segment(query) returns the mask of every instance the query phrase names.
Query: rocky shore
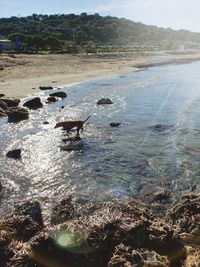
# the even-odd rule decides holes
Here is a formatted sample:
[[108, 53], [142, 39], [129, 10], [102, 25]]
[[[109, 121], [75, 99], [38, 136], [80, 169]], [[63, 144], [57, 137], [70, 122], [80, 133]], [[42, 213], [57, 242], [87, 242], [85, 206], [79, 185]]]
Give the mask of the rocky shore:
[[51, 213], [51, 222], [47, 227], [43, 221], [41, 208], [38, 202], [27, 202], [20, 206], [16, 207], [12, 214], [1, 220], [0, 225], [0, 257], [1, 267], [34, 267], [57, 266], [62, 267], [66, 266], [85, 267], [93, 266], [106, 267], [130, 267], [134, 266], [157, 267], [200, 267], [200, 194], [183, 196], [180, 203], [175, 203], [169, 207], [165, 215], [161, 217], [153, 215], [151, 207], [139, 202], [132, 200], [125, 202], [117, 201], [102, 203], [93, 203], [88, 199], [74, 199], [70, 197], [64, 199], [53, 207]]

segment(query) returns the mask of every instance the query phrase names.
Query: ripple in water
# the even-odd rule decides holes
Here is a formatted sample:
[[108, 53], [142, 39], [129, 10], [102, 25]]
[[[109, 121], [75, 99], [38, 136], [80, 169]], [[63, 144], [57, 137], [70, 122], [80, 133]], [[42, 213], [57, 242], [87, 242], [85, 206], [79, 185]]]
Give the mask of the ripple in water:
[[[0, 120], [1, 133], [0, 146], [1, 150], [0, 157], [0, 175], [4, 188], [1, 198], [0, 212], [5, 215], [16, 203], [27, 200], [38, 199], [43, 205], [44, 211], [47, 217], [50, 205], [69, 195], [74, 195], [78, 197], [87, 196], [94, 200], [103, 201], [113, 198], [120, 198], [124, 199], [138, 194], [142, 187], [149, 183], [155, 186], [164, 186], [179, 195], [188, 191], [193, 184], [197, 185], [196, 190], [200, 189], [199, 179], [200, 129], [200, 78], [198, 73], [199, 63], [183, 65], [174, 65], [152, 68], [148, 70], [127, 75], [124, 79], [113, 77], [72, 86], [64, 89], [68, 94], [67, 98], [54, 104], [46, 105], [38, 111], [31, 111], [29, 120], [14, 124], [8, 124], [5, 118]], [[69, 119], [84, 119], [89, 115], [93, 115], [84, 127], [83, 138], [83, 149], [76, 151], [63, 151], [65, 133], [59, 129], [54, 129], [56, 122]], [[16, 161], [5, 157], [6, 152], [15, 148], [22, 148], [22, 160]], [[96, 105], [97, 100], [104, 97], [113, 99], [114, 105], [102, 106]], [[117, 128], [112, 128], [108, 125], [113, 121], [123, 123]], [[162, 131], [155, 130], [153, 125], [160, 124], [165, 127]], [[42, 98], [44, 102], [48, 92], [45, 92]], [[48, 125], [43, 125], [43, 121], [49, 121]], [[61, 106], [66, 106], [62, 110]]]

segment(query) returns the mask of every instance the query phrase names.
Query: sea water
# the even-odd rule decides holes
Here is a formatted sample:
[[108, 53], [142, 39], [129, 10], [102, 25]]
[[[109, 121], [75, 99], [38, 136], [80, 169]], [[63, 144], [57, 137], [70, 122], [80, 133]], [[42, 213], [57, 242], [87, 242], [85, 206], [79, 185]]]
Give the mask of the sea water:
[[[190, 192], [192, 188], [199, 192], [200, 188], [200, 77], [199, 73], [200, 61], [190, 64], [172, 65], [150, 68], [144, 71], [95, 80], [63, 88], [68, 96], [63, 100], [50, 104], [45, 103], [49, 91], [39, 94], [45, 106], [38, 110], [31, 111], [29, 120], [18, 123], [8, 123], [6, 118], [0, 118], [0, 178], [4, 187], [0, 197], [0, 214], [6, 214], [15, 205], [28, 200], [38, 200], [42, 205], [44, 212], [48, 213], [52, 204], [70, 195], [74, 197], [86, 197], [92, 200], [105, 201], [114, 198], [126, 199], [136, 197], [146, 184], [151, 184], [154, 188], [162, 187], [179, 197], [184, 194]], [[65, 143], [61, 140], [66, 139], [66, 133], [59, 128], [54, 129], [55, 124], [59, 121], [85, 119], [90, 115], [91, 117], [84, 126], [84, 130], [81, 136], [83, 145], [80, 150], [70, 151], [64, 151]], [[6, 152], [16, 148], [22, 148], [22, 160], [6, 159]], [[113, 105], [96, 105], [97, 101], [102, 98], [109, 98], [113, 101]], [[114, 128], [110, 127], [110, 122], [120, 122], [121, 126]], [[49, 124], [43, 125], [46, 120]]]

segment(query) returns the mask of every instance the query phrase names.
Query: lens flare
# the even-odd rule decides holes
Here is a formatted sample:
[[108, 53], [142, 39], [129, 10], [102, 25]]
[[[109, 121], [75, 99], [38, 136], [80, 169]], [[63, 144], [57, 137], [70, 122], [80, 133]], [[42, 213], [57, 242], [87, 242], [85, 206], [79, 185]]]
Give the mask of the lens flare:
[[57, 236], [57, 244], [60, 246], [69, 250], [74, 249], [80, 247], [83, 241], [81, 238], [82, 237], [78, 234], [73, 232], [71, 232], [68, 230], [63, 230], [65, 231], [61, 231]]

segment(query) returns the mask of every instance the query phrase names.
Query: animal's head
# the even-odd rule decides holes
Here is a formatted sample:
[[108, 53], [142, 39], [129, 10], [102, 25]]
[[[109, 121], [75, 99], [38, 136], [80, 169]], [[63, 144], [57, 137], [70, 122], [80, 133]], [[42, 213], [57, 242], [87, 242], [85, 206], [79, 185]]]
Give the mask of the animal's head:
[[54, 128], [63, 127], [62, 122], [58, 122], [58, 124], [57, 122]]

